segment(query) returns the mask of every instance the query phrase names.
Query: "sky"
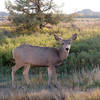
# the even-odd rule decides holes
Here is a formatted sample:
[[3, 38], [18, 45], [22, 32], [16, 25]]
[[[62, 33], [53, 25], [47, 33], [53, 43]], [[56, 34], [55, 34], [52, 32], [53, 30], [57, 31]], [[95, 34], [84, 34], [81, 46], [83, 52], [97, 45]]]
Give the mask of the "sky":
[[[61, 11], [65, 13], [71, 13], [79, 11], [83, 9], [90, 9], [94, 11], [100, 11], [100, 0], [54, 0], [57, 5], [59, 6]], [[7, 0], [0, 0], [0, 11], [7, 11], [5, 8], [5, 1], [9, 1]], [[10, 1], [15, 1], [13, 0], [12, 0]]]

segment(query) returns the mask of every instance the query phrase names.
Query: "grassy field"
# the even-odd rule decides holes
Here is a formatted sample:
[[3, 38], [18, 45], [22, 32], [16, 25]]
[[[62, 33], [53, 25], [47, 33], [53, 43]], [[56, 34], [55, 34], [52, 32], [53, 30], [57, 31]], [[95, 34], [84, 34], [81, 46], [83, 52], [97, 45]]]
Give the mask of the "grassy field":
[[[16, 32], [15, 31], [14, 27], [10, 25], [1, 25], [0, 28], [0, 100], [99, 100], [100, 98], [100, 89], [99, 91], [100, 83], [100, 32], [100, 24], [99, 19], [76, 19], [78, 20], [73, 23], [75, 25], [73, 25], [61, 23], [59, 25], [55, 26], [51, 29], [45, 28], [37, 32], [33, 32], [23, 31], [22, 33]], [[12, 50], [21, 44], [25, 44], [23, 43], [39, 46], [47, 46], [60, 48], [60, 43], [56, 42], [53, 35], [54, 33], [66, 39], [71, 37], [73, 33], [77, 33], [78, 37], [76, 41], [72, 44], [71, 50], [69, 56], [63, 63], [60, 67], [56, 68], [58, 75], [59, 87], [57, 90], [53, 85], [51, 89], [47, 89], [47, 82], [48, 78], [47, 73], [47, 69], [45, 68], [33, 68], [31, 67], [29, 75], [32, 83], [29, 87], [26, 83], [24, 79], [22, 74], [23, 68], [20, 69], [16, 74], [16, 88], [12, 88], [11, 83], [11, 69], [12, 67], [15, 63], [12, 57]]]
[[53, 89], [50, 90], [44, 89], [37, 91], [32, 90], [30, 91], [29, 92], [28, 88], [26, 92], [25, 89], [12, 89], [10, 92], [9, 97], [8, 95], [7, 99], [4, 99], [6, 98], [2, 96], [1, 100], [98, 100], [100, 99], [100, 91], [99, 89], [84, 91], [68, 90], [69, 89], [64, 90], [66, 89], [61, 90]]

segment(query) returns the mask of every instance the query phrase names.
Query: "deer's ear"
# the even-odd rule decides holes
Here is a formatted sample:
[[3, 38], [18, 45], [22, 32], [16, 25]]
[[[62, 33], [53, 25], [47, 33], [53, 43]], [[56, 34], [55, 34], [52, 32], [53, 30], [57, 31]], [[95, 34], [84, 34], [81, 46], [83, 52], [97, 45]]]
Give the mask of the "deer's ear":
[[54, 34], [55, 40], [59, 41], [60, 43], [64, 43], [64, 40], [60, 37], [58, 37], [58, 36]]
[[77, 33], [73, 34], [72, 39], [71, 37], [72, 41], [73, 41], [77, 39], [77, 34], [75, 34]]

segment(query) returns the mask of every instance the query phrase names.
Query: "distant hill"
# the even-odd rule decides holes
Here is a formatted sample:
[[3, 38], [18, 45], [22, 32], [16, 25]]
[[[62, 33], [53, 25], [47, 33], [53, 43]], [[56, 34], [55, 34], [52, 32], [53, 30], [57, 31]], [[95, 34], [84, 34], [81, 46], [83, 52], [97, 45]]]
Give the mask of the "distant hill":
[[0, 12], [0, 17], [4, 17], [8, 16], [8, 13], [4, 12]]
[[9, 14], [5, 12], [0, 12], [0, 22], [1, 22], [7, 19], [7, 18]]
[[82, 10], [77, 12], [78, 16], [78, 17], [83, 18], [100, 18], [100, 12], [96, 12], [89, 9], [84, 9]]

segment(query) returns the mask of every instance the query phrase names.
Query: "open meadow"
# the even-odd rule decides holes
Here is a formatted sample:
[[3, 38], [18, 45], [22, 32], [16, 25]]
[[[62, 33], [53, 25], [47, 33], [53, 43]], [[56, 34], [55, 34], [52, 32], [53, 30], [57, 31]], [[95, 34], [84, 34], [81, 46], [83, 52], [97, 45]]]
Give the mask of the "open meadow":
[[[2, 24], [0, 26], [0, 100], [100, 100], [100, 48], [100, 19], [90, 19], [80, 18], [82, 19], [78, 19], [72, 24], [61, 23], [51, 28], [46, 28], [46, 27], [38, 31], [34, 32], [29, 32], [25, 30], [21, 33], [15, 31], [15, 29], [12, 25]], [[43, 67], [39, 68], [33, 68], [31, 67], [29, 74], [30, 79], [32, 84], [28, 86], [25, 81], [22, 74], [23, 68], [17, 71], [16, 76], [16, 88], [11, 87], [11, 75], [12, 67], [15, 63], [15, 62], [12, 56], [12, 50], [18, 46], [22, 44], [30, 44], [36, 46], [40, 46], [55, 47], [60, 48], [61, 45], [54, 39], [54, 34], [58, 34], [57, 35], [66, 39], [70, 38], [74, 33], [78, 33], [78, 37], [76, 41], [72, 44], [70, 53], [67, 59], [60, 66], [56, 68], [57, 74], [58, 75], [59, 87], [58, 89], [53, 86], [51, 87], [53, 88], [49, 89], [47, 87], [48, 76], [47, 75], [47, 69]]]

